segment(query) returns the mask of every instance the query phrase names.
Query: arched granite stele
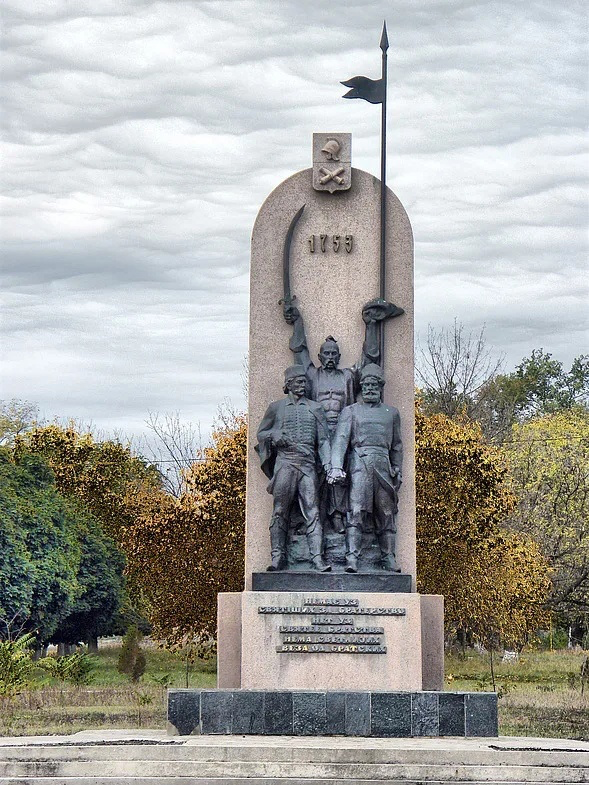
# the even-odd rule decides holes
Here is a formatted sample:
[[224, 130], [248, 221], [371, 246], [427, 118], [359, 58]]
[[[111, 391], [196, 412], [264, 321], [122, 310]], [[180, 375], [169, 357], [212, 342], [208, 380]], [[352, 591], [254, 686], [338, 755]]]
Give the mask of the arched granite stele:
[[[272, 498], [266, 491], [267, 482], [254, 449], [256, 430], [269, 403], [282, 397], [283, 370], [293, 362], [288, 343], [293, 330], [285, 322], [278, 301], [282, 296], [282, 254], [284, 240], [292, 217], [302, 205], [307, 205], [294, 233], [291, 249], [291, 288], [304, 319], [311, 355], [314, 359], [324, 338], [331, 333], [337, 338], [341, 352], [341, 367], [350, 367], [360, 356], [365, 326], [361, 316], [362, 305], [379, 294], [379, 236], [380, 180], [361, 170], [353, 169], [351, 190], [331, 194], [312, 190], [312, 169], [305, 169], [286, 179], [268, 197], [259, 211], [252, 235], [249, 354], [249, 431], [247, 477], [246, 546], [246, 589], [251, 589], [252, 573], [265, 571], [270, 559], [269, 524], [272, 511]], [[400, 410], [404, 452], [403, 477], [397, 522], [397, 560], [402, 573], [411, 574], [415, 585], [414, 371], [413, 301], [413, 235], [408, 217], [398, 198], [388, 189], [387, 198], [387, 236], [386, 299], [405, 309], [405, 314], [389, 321], [385, 328], [385, 377], [384, 402], [396, 406]], [[344, 242], [345, 235], [352, 235], [352, 251], [347, 253]], [[340, 235], [339, 252], [334, 251], [333, 235]], [[319, 237], [326, 234], [325, 252], [321, 251]], [[309, 239], [315, 235], [315, 252], [311, 253]]]

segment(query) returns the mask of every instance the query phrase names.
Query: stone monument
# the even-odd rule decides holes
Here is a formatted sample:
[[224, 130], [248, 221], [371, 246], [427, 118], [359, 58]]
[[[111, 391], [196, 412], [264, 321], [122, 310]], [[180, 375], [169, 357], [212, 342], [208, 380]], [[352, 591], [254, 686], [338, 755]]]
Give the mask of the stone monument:
[[[170, 690], [168, 709], [169, 722], [179, 733], [337, 734], [391, 736], [426, 735], [497, 735], [496, 695], [485, 693], [443, 693], [443, 598], [416, 593], [414, 439], [413, 238], [408, 216], [396, 196], [372, 175], [352, 167], [352, 134], [332, 132], [313, 134], [312, 166], [289, 177], [270, 194], [258, 214], [252, 234], [249, 354], [249, 426], [246, 509], [245, 591], [218, 595], [218, 690]], [[356, 77], [347, 84], [360, 91]]]

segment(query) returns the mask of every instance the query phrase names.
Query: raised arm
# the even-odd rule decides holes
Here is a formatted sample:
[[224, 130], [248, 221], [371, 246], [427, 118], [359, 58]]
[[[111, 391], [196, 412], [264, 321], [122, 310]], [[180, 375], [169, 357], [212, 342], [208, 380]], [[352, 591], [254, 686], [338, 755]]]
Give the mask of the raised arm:
[[293, 334], [289, 343], [289, 347], [294, 356], [294, 363], [303, 366], [306, 371], [313, 366], [308, 349], [303, 319], [298, 309], [292, 303], [283, 305], [283, 313], [286, 323], [293, 325]]
[[378, 365], [382, 365], [382, 359], [380, 355], [380, 335], [381, 325], [384, 325], [384, 320], [402, 315], [405, 311], [393, 304], [380, 299], [375, 299], [368, 302], [362, 309], [362, 317], [365, 324], [365, 339], [363, 345], [361, 358], [354, 368], [358, 372], [366, 365], [372, 363]]

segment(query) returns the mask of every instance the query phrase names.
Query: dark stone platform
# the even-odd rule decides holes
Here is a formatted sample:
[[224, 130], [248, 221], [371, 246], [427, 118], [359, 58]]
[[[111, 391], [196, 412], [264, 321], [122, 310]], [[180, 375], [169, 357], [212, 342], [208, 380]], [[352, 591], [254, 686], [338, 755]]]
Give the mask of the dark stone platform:
[[411, 575], [396, 573], [356, 573], [334, 572], [322, 573], [314, 571], [294, 571], [258, 572], [252, 574], [252, 591], [293, 591], [316, 592], [320, 591], [343, 592], [411, 593]]
[[281, 735], [321, 736], [424, 737], [456, 736], [463, 737], [496, 737], [498, 733], [497, 693], [352, 691], [204, 689], [169, 689], [168, 694], [168, 721], [180, 735], [200, 734]]

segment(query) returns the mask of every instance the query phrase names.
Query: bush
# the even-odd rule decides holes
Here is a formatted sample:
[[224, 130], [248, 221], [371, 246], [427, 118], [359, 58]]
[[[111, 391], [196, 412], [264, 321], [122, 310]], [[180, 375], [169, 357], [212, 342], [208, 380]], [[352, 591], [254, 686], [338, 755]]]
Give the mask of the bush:
[[48, 672], [51, 676], [61, 681], [70, 682], [76, 685], [85, 685], [90, 683], [93, 677], [92, 674], [95, 668], [95, 663], [92, 657], [85, 652], [75, 652], [74, 654], [58, 657], [49, 656], [39, 661], [38, 665]]
[[134, 624], [127, 631], [122, 642], [122, 646], [118, 662], [118, 671], [129, 676], [133, 682], [138, 682], [145, 672], [146, 666], [146, 658], [144, 653], [140, 647], [140, 642], [143, 636]]
[[8, 696], [17, 695], [21, 688], [28, 686], [31, 673], [34, 667], [31, 648], [34, 644], [35, 638], [30, 632], [14, 640], [0, 641], [0, 696]]

